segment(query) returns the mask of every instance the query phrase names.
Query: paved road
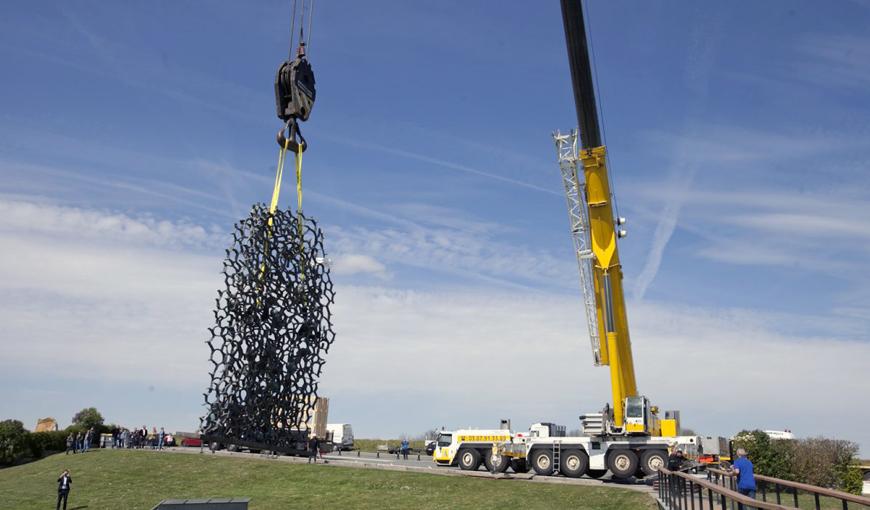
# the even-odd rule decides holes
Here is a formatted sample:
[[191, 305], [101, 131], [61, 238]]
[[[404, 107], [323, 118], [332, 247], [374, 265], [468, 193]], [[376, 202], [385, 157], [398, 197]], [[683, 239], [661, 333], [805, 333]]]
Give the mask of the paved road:
[[331, 460], [358, 463], [374, 463], [397, 466], [405, 466], [422, 467], [436, 469], [459, 469], [457, 468], [441, 467], [436, 465], [430, 456], [424, 454], [420, 454], [419, 459], [417, 454], [409, 454], [408, 460], [404, 460], [401, 456], [397, 457], [395, 454], [381, 453], [379, 456], [374, 453], [352, 451], [352, 452], [332, 453], [325, 455], [326, 459]]

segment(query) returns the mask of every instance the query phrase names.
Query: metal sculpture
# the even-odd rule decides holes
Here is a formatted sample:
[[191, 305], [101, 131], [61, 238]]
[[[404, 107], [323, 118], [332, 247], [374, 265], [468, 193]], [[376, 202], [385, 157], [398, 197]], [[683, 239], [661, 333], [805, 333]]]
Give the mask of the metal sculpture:
[[211, 384], [204, 395], [207, 412], [201, 423], [203, 438], [210, 442], [289, 452], [305, 451], [306, 427], [317, 398], [318, 380], [325, 362], [325, 356], [335, 337], [331, 321], [330, 305], [334, 302], [334, 292], [323, 248], [323, 234], [314, 220], [299, 213], [277, 210], [272, 214], [264, 204], [255, 204], [249, 217], [235, 224], [232, 247], [227, 250], [223, 270], [225, 289], [219, 290], [214, 313], [215, 322], [208, 345], [211, 351]]

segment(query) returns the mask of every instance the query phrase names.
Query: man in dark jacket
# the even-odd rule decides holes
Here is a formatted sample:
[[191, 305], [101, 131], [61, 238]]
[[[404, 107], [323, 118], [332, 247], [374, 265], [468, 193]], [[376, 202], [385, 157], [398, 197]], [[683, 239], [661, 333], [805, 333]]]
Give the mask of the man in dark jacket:
[[74, 455], [76, 453], [75, 446], [75, 436], [71, 431], [70, 433], [66, 439], [66, 454], [68, 455], [70, 451], [73, 451]]
[[310, 464], [313, 460], [315, 464], [316, 464], [319, 447], [319, 441], [316, 435], [312, 435], [312, 436], [309, 440], [308, 447], [309, 445], [309, 456], [308, 463]]
[[61, 500], [63, 503], [63, 510], [66, 510], [67, 506], [67, 499], [70, 491], [72, 480], [68, 470], [64, 470], [58, 479], [58, 492], [56, 510], [60, 510], [61, 506]]
[[667, 467], [669, 471], [679, 471], [682, 467], [685, 460], [682, 450], [677, 448], [669, 455]]

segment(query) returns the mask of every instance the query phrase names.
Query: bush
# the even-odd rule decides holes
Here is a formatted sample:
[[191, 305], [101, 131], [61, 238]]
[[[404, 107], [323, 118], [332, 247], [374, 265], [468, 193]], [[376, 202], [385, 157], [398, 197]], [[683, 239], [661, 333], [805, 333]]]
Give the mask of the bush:
[[47, 432], [36, 432], [27, 434], [27, 442], [31, 455], [35, 458], [41, 457], [44, 453], [53, 452], [61, 452], [66, 450], [66, 438], [69, 433], [65, 431], [51, 431]]
[[863, 490], [863, 472], [858, 463], [854, 463], [848, 466], [847, 471], [844, 477], [842, 490], [857, 495], [861, 495]]
[[743, 430], [734, 438], [734, 449], [743, 448], [747, 451], [748, 456], [753, 463], [755, 472], [759, 474], [789, 480], [796, 480], [792, 467], [795, 454], [795, 446], [793, 440], [782, 440], [772, 441], [766, 433], [760, 430], [748, 431]]
[[771, 440], [767, 434], [758, 430], [741, 432], [734, 438], [734, 449], [741, 447], [745, 449], [758, 474], [795, 481], [821, 487], [830, 488], [860, 494], [863, 484], [862, 475], [856, 464], [857, 444], [850, 441], [831, 439], [821, 437], [795, 440]]
[[24, 455], [27, 450], [27, 437], [28, 433], [24, 427], [21, 421], [8, 419], [0, 422], [0, 465], [11, 465]]

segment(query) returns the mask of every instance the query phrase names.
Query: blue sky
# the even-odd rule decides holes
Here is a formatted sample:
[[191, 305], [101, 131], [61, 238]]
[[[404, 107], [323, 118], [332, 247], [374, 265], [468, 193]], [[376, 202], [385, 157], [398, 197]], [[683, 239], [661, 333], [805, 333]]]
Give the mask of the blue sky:
[[[592, 367], [551, 131], [576, 126], [558, 3], [318, 2], [311, 47], [319, 98], [304, 131], [311, 145], [304, 162], [305, 210], [324, 227], [337, 290], [336, 337], [321, 384], [331, 400], [331, 420], [352, 422], [359, 436], [415, 435], [433, 426], [490, 426], [505, 416], [521, 427], [541, 419], [576, 426], [576, 415], [599, 408], [609, 396], [607, 370]], [[801, 436], [836, 434], [870, 448], [866, 408], [854, 402], [867, 394], [870, 365], [870, 204], [870, 95], [870, 3], [858, 1], [822, 5], [814, 2], [650, 3], [592, 1], [588, 11], [619, 210], [629, 221], [629, 236], [621, 244], [639, 388], [664, 409], [681, 408], [685, 424], [705, 434], [730, 435], [742, 428], [791, 429]], [[0, 20], [0, 105], [0, 317], [6, 326], [0, 337], [0, 384], [5, 389], [0, 414], [34, 425], [37, 417], [56, 416], [63, 425], [81, 407], [96, 405], [111, 421], [193, 430], [208, 379], [206, 334], [229, 230], [254, 202], [269, 200], [276, 156], [272, 77], [287, 48], [290, 3], [78, 2], [5, 5]], [[295, 204], [292, 186], [284, 186], [282, 206]]]

